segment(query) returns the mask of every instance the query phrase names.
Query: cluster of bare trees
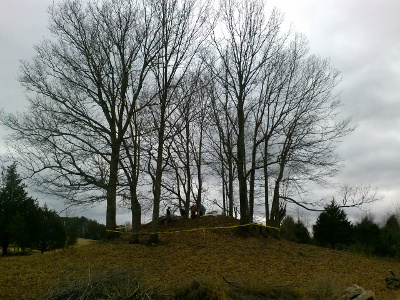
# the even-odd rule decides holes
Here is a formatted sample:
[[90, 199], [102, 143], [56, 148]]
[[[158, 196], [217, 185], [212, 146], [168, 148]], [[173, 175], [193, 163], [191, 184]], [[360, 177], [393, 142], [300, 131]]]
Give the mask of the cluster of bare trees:
[[282, 31], [282, 15], [275, 9], [267, 15], [262, 0], [222, 0], [218, 7], [204, 0], [104, 0], [100, 1], [66, 0], [49, 8], [51, 37], [35, 47], [36, 55], [31, 62], [22, 62], [20, 81], [29, 94], [30, 111], [17, 114], [1, 114], [2, 123], [13, 131], [8, 140], [11, 151], [42, 191], [60, 196], [80, 205], [107, 200], [106, 229], [115, 230], [117, 203], [127, 199], [132, 210], [132, 242], [137, 242], [142, 206], [152, 207], [153, 232], [148, 243], [158, 243], [160, 203], [166, 199], [188, 212], [191, 203], [201, 203], [204, 196], [204, 181], [208, 180], [219, 186], [222, 198], [216, 202], [227, 214], [233, 215], [235, 203], [234, 196], [238, 191], [241, 223], [246, 224], [253, 219], [255, 203], [264, 203], [267, 224], [278, 226], [285, 212], [285, 204], [301, 192], [305, 181], [322, 181], [336, 171], [339, 162], [333, 150], [342, 137], [350, 132], [349, 120], [340, 120], [337, 115], [339, 102], [333, 91], [339, 80], [339, 73], [329, 65], [328, 61], [309, 54], [305, 38], [298, 34]]

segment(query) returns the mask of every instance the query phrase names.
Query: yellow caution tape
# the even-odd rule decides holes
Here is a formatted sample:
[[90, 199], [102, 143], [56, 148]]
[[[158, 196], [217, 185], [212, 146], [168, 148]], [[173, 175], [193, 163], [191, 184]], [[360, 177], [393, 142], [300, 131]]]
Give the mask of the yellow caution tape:
[[123, 229], [128, 227], [130, 226], [125, 226], [121, 227], [117, 227], [116, 229]]
[[279, 228], [265, 225], [253, 223], [249, 223], [249, 224], [231, 226], [221, 227], [204, 227], [200, 228], [190, 229], [175, 231], [161, 231], [153, 233], [151, 232], [140, 233], [124, 232], [119, 231], [115, 230], [107, 230], [105, 231], [120, 233], [124, 233], [137, 234], [144, 235], [161, 234], [168, 233], [166, 234], [172, 233], [187, 232], [203, 230], [224, 229], [235, 228], [248, 226], [252, 225], [257, 226], [274, 229], [280, 231], [280, 229]]

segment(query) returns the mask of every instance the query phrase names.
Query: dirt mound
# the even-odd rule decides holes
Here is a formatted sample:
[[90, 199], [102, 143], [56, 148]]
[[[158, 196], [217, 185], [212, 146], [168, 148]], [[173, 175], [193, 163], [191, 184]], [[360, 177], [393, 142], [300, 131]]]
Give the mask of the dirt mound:
[[[199, 218], [193, 219], [184, 219], [180, 217], [176, 216], [172, 216], [171, 220], [167, 224], [163, 221], [167, 218], [163, 217], [160, 218], [160, 232], [168, 232], [180, 230], [189, 230], [200, 229], [204, 228], [211, 229], [215, 228], [216, 229], [223, 229], [219, 227], [227, 227], [236, 226], [240, 224], [239, 220], [231, 217], [221, 215], [213, 216], [206, 215]], [[142, 226], [140, 232], [143, 233], [147, 232], [151, 233], [151, 223]]]

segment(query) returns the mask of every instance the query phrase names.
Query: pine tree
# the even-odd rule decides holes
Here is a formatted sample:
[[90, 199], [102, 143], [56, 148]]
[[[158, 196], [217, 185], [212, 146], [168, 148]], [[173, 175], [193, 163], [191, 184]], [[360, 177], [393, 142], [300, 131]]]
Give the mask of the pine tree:
[[372, 254], [378, 254], [382, 244], [381, 235], [381, 230], [377, 224], [375, 224], [371, 216], [364, 216], [359, 223], [356, 224], [354, 228], [354, 235], [356, 242], [361, 246], [363, 251], [367, 254], [371, 255]]
[[283, 219], [280, 230], [281, 236], [282, 237], [290, 241], [303, 244], [307, 244], [311, 242], [311, 239], [310, 234], [307, 228], [301, 220], [299, 218], [296, 223], [292, 216], [288, 216]]
[[25, 247], [29, 245], [28, 236], [26, 233], [29, 226], [26, 221], [23, 222], [33, 210], [37, 209], [38, 205], [34, 199], [28, 196], [25, 190], [26, 186], [22, 182], [21, 176], [17, 173], [17, 167], [15, 163], [3, 170], [2, 175], [2, 184], [0, 188], [0, 238], [3, 255], [7, 255], [7, 251], [9, 244], [13, 241]]
[[295, 224], [294, 231], [297, 241], [297, 243], [304, 244], [309, 244], [311, 241], [311, 237], [309, 231], [302, 221], [298, 220]]
[[349, 244], [351, 240], [352, 236], [352, 225], [348, 220], [345, 212], [333, 199], [331, 203], [324, 207], [325, 211], [320, 214], [315, 225], [313, 225], [313, 229], [314, 239], [320, 244], [324, 246], [329, 246], [333, 249], [339, 244]]
[[34, 247], [42, 252], [56, 249], [65, 247], [66, 243], [67, 235], [62, 220], [54, 210], [49, 210], [46, 204], [43, 208], [39, 208], [36, 222], [37, 226], [34, 242]]
[[395, 215], [391, 215], [387, 220], [381, 231], [381, 241], [379, 249], [380, 255], [396, 257], [400, 256], [400, 225], [398, 220]]

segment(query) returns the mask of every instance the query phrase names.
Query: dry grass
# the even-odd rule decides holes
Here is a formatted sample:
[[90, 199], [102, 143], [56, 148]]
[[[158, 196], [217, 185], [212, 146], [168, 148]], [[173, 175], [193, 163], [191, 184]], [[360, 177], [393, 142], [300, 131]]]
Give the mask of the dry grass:
[[76, 246], [86, 246], [94, 242], [97, 242], [94, 240], [87, 239], [81, 238], [77, 238]]
[[[84, 278], [105, 274], [122, 272], [139, 283], [142, 291], [156, 291], [160, 294], [172, 296], [181, 293], [196, 280], [204, 286], [210, 286], [215, 293], [226, 294], [229, 288], [236, 287], [242, 291], [259, 291], [263, 294], [278, 293], [289, 290], [301, 298], [326, 299], [333, 298], [336, 292], [354, 283], [366, 289], [374, 291], [378, 299], [400, 299], [400, 292], [386, 289], [384, 280], [389, 270], [400, 271], [400, 261], [367, 258], [356, 254], [281, 241], [271, 238], [267, 239], [262, 237], [246, 238], [236, 236], [231, 228], [218, 230], [203, 230], [160, 235], [161, 243], [157, 246], [146, 246], [147, 235], [141, 236], [143, 243], [135, 245], [128, 244], [129, 234], [114, 242], [92, 242], [87, 245], [39, 255], [0, 258], [0, 299], [7, 298], [38, 299], [55, 287]], [[237, 224], [236, 220], [220, 217], [208, 217], [198, 221], [189, 220], [173, 223], [163, 230], [180, 230]], [[143, 231], [149, 230], [144, 226]]]

